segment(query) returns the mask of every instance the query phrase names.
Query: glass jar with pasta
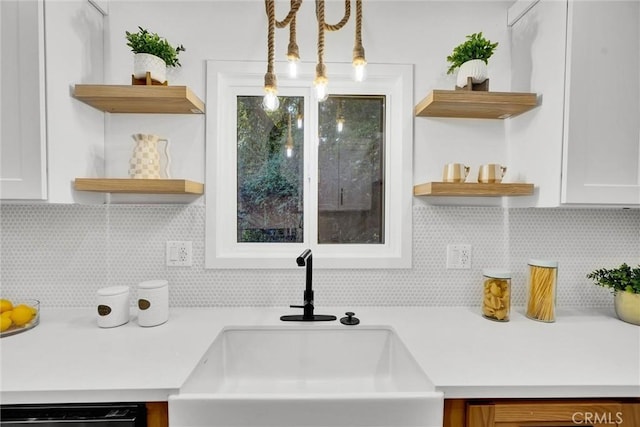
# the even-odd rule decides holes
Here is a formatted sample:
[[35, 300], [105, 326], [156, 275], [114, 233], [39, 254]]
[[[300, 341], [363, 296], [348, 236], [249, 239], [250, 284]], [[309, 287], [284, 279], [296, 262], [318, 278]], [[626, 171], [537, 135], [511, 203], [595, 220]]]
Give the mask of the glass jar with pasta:
[[511, 300], [510, 296], [511, 292], [511, 276], [509, 271], [490, 269], [485, 269], [483, 272], [483, 280], [482, 315], [486, 318], [497, 321], [509, 321], [510, 313]]
[[532, 319], [545, 322], [554, 322], [556, 315], [555, 310], [557, 279], [557, 271], [558, 265], [557, 261], [539, 260], [529, 260], [528, 265], [529, 265], [528, 284], [527, 288], [528, 292], [528, 296], [526, 310], [526, 316]]

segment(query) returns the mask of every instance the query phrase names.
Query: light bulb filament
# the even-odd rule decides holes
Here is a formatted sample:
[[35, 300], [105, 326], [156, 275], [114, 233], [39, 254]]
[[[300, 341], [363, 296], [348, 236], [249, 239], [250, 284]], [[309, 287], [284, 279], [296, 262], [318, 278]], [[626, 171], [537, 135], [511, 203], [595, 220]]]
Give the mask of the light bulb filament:
[[265, 95], [262, 104], [263, 108], [267, 111], [276, 111], [279, 107], [279, 100], [277, 95], [277, 91], [274, 89], [265, 88]]

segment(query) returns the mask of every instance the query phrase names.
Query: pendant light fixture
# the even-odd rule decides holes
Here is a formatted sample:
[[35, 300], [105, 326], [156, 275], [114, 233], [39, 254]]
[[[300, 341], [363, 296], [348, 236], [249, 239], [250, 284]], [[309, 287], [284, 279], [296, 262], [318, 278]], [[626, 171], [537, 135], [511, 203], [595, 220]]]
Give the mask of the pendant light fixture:
[[334, 25], [330, 25], [325, 22], [325, 0], [316, 0], [316, 16], [318, 23], [317, 63], [316, 68], [316, 73], [314, 81], [314, 86], [317, 100], [321, 102], [327, 99], [328, 95], [327, 84], [328, 86], [328, 79], [326, 75], [326, 67], [324, 63], [324, 41], [325, 31], [337, 31], [343, 27], [348, 22], [350, 15], [350, 0], [345, 0], [345, 13], [341, 21]]
[[[297, 74], [297, 64], [300, 60], [299, 51], [296, 40], [296, 15], [302, 3], [302, 0], [291, 0], [289, 12], [283, 21], [277, 21], [275, 17], [275, 0], [265, 0], [266, 12], [268, 20], [268, 63], [264, 81], [265, 96], [263, 102], [263, 106], [266, 110], [273, 111], [279, 108], [279, 101], [277, 95], [277, 80], [274, 69], [275, 51], [274, 33], [276, 28], [282, 28], [289, 26], [290, 30], [287, 57], [289, 64], [289, 76], [295, 78]], [[349, 21], [351, 10], [351, 0], [345, 0], [345, 12], [343, 17], [336, 25], [326, 24], [325, 19], [325, 0], [315, 0], [318, 38], [317, 49], [317, 63], [315, 69], [315, 78], [313, 83], [317, 100], [321, 102], [328, 98], [328, 81], [326, 67], [324, 63], [325, 31], [339, 31]], [[362, 22], [362, 0], [355, 0], [356, 6], [355, 41], [353, 52], [354, 79], [359, 82], [364, 80], [366, 62], [362, 40], [361, 30]]]
[[290, 29], [290, 40], [288, 52], [288, 56], [289, 62], [294, 64], [295, 68], [299, 60], [298, 49], [296, 42], [295, 18], [297, 12], [303, 0], [291, 0], [291, 7], [289, 12], [283, 21], [277, 21], [275, 17], [275, 0], [265, 0], [265, 5], [268, 22], [268, 60], [267, 71], [264, 77], [264, 88], [265, 94], [262, 105], [265, 110], [270, 111], [276, 111], [279, 107], [279, 100], [277, 96], [277, 78], [274, 71], [275, 49], [275, 43], [274, 39], [276, 27], [283, 28], [291, 24]]
[[268, 111], [274, 111], [278, 109], [279, 105], [279, 101], [277, 95], [277, 80], [274, 70], [275, 48], [274, 36], [275, 30], [275, 0], [265, 0], [265, 4], [268, 21], [268, 58], [267, 71], [264, 77], [264, 89], [265, 93], [262, 104], [263, 108]]
[[291, 0], [291, 10], [295, 10], [289, 24], [290, 33], [289, 36], [289, 41], [287, 53], [287, 58], [289, 65], [289, 77], [293, 78], [297, 78], [297, 73], [298, 63], [300, 60], [299, 54], [299, 50], [296, 39], [296, 14], [303, 0], [294, 1], [296, 0]]
[[365, 78], [365, 67], [367, 63], [365, 57], [365, 52], [362, 43], [361, 27], [362, 21], [362, 0], [356, 0], [356, 15], [355, 38], [355, 42], [353, 52], [353, 59], [352, 63], [354, 68], [354, 79], [358, 82], [362, 82]]

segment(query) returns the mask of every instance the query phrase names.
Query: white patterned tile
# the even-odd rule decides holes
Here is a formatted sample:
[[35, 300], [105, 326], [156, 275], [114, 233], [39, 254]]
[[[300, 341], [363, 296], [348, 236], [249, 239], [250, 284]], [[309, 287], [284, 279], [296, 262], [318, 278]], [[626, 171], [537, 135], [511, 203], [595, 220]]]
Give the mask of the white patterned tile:
[[[0, 205], [1, 246], [0, 257], [1, 291], [3, 296], [40, 298], [43, 306], [60, 307], [93, 306], [97, 288], [112, 285], [130, 285], [135, 292], [137, 282], [165, 277], [170, 282], [170, 305], [175, 306], [286, 306], [301, 303], [304, 284], [304, 270], [204, 270], [204, 239], [205, 207], [201, 205]], [[505, 267], [512, 271], [513, 305], [524, 305], [527, 262], [530, 258], [553, 259], [559, 261], [559, 280], [557, 302], [559, 306], [611, 306], [611, 294], [587, 281], [585, 274], [598, 267], [640, 263], [640, 210], [582, 209], [510, 209], [491, 207], [415, 206], [414, 211], [413, 268], [404, 270], [317, 270], [313, 273], [316, 306], [479, 306], [482, 268]], [[193, 267], [169, 268], [164, 265], [166, 240], [189, 240], [193, 242]], [[472, 245], [472, 268], [468, 270], [446, 270], [446, 244], [465, 243]]]

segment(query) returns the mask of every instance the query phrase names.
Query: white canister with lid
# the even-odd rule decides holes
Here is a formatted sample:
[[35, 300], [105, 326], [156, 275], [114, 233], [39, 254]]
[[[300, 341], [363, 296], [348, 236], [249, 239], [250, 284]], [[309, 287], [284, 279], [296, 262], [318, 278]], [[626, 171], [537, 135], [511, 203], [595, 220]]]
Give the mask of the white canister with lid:
[[549, 260], [531, 259], [528, 263], [529, 267], [528, 284], [527, 288], [528, 294], [526, 312], [526, 317], [536, 320], [546, 322], [554, 322], [556, 317], [555, 309], [558, 266], [558, 262], [554, 260]]
[[509, 321], [510, 316], [511, 300], [510, 296], [511, 290], [511, 274], [508, 270], [494, 269], [483, 269], [483, 287], [482, 312], [484, 317], [493, 320], [506, 322]]
[[99, 289], [97, 293], [97, 311], [98, 315], [97, 320], [98, 326], [104, 328], [109, 328], [119, 326], [125, 324], [129, 321], [130, 308], [129, 299], [129, 295], [130, 291], [128, 286], [114, 286]]
[[145, 327], [156, 326], [165, 323], [168, 319], [168, 305], [169, 301], [168, 288], [168, 280], [150, 280], [138, 284], [138, 325]]

